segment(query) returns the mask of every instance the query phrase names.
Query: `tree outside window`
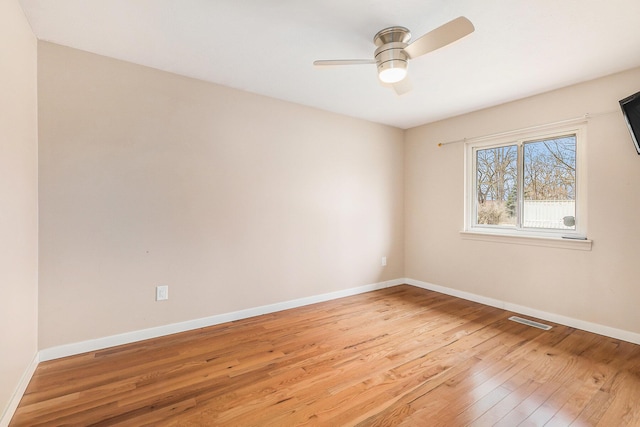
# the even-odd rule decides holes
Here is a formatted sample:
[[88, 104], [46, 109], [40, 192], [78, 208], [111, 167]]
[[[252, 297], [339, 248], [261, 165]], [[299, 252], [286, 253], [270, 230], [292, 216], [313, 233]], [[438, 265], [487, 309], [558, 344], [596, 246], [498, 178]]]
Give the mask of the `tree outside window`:
[[483, 148], [474, 149], [475, 191], [475, 225], [481, 225], [516, 228], [575, 230], [576, 202], [576, 159], [577, 137], [574, 133], [545, 139], [521, 141], [515, 143]]

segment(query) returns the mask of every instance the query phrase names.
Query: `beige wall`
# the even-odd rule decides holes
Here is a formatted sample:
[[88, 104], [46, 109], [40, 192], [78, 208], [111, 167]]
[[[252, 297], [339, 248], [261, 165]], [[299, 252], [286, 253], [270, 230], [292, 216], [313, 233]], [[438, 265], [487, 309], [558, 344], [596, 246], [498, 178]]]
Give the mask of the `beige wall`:
[[[528, 307], [628, 331], [640, 333], [640, 265], [638, 258], [640, 231], [640, 162], [619, 109], [618, 100], [640, 90], [640, 68], [627, 72], [409, 130], [405, 138], [405, 194], [406, 256], [405, 273], [407, 277]], [[464, 143], [457, 143], [438, 148], [438, 143], [517, 129], [602, 112], [612, 113], [591, 118], [587, 126], [588, 206], [588, 237], [594, 241], [591, 252], [478, 241], [463, 240], [459, 233], [463, 229]]]
[[37, 137], [37, 108], [36, 77], [37, 43], [17, 0], [0, 1], [0, 326], [0, 419], [18, 385], [37, 352]]
[[[611, 327], [639, 332], [640, 318], [635, 306], [640, 290], [635, 284], [640, 270], [634, 261], [635, 237], [640, 235], [635, 219], [640, 203], [640, 164], [616, 101], [638, 89], [639, 69], [406, 131], [360, 121], [138, 66], [47, 43], [39, 43], [40, 154], [40, 349], [239, 310], [403, 277], [407, 277]], [[500, 132], [601, 112], [611, 112], [591, 119], [588, 125], [588, 236], [595, 241], [591, 252], [463, 240], [459, 233], [463, 225], [463, 143], [438, 148], [436, 143]], [[154, 287], [160, 284], [170, 285], [170, 301], [154, 302]], [[389, 259], [387, 268], [380, 267], [381, 255]]]
[[[356, 287], [403, 277], [403, 134], [401, 130], [316, 110], [178, 76], [44, 42], [39, 43], [40, 183], [40, 349]], [[169, 301], [154, 302], [155, 285], [169, 284]], [[387, 255], [388, 267], [381, 267], [380, 258]]]

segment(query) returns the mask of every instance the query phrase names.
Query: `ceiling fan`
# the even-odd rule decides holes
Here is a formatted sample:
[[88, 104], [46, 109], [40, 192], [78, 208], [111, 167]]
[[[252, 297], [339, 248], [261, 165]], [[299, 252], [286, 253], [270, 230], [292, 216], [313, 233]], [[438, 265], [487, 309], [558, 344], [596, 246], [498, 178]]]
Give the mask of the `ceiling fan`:
[[425, 34], [410, 43], [411, 33], [406, 27], [396, 26], [383, 29], [374, 36], [373, 40], [377, 48], [374, 53], [374, 59], [315, 60], [313, 64], [317, 66], [330, 66], [376, 64], [380, 81], [384, 84], [392, 86], [399, 95], [403, 94], [409, 91], [411, 87], [406, 78], [407, 74], [408, 61], [415, 58], [450, 44], [466, 36], [474, 31], [474, 26], [467, 18], [461, 16]]

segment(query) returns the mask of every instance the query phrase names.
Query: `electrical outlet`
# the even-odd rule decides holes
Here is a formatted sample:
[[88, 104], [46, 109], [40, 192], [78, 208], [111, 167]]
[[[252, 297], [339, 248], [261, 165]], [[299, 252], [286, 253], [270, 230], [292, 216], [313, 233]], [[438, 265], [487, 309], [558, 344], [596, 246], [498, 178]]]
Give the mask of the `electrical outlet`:
[[386, 266], [387, 264], [387, 257], [385, 256], [381, 258], [381, 266]]
[[156, 301], [167, 300], [168, 300], [168, 285], [162, 285], [156, 287]]

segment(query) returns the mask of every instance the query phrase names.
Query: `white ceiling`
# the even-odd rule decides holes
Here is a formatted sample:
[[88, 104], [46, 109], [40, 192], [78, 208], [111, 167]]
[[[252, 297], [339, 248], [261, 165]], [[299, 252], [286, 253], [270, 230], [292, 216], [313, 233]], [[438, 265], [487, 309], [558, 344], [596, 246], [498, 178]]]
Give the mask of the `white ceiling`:
[[[631, 68], [640, 66], [640, 0], [232, 0], [20, 0], [36, 36], [40, 39], [268, 96], [402, 128], [408, 128]], [[316, 69], [311, 63], [316, 59], [373, 58], [373, 35], [382, 28], [398, 24], [409, 28], [415, 38], [459, 16], [466, 16], [477, 27], [475, 32], [454, 44], [411, 61], [408, 67], [414, 90], [401, 97], [379, 84], [374, 64]]]

